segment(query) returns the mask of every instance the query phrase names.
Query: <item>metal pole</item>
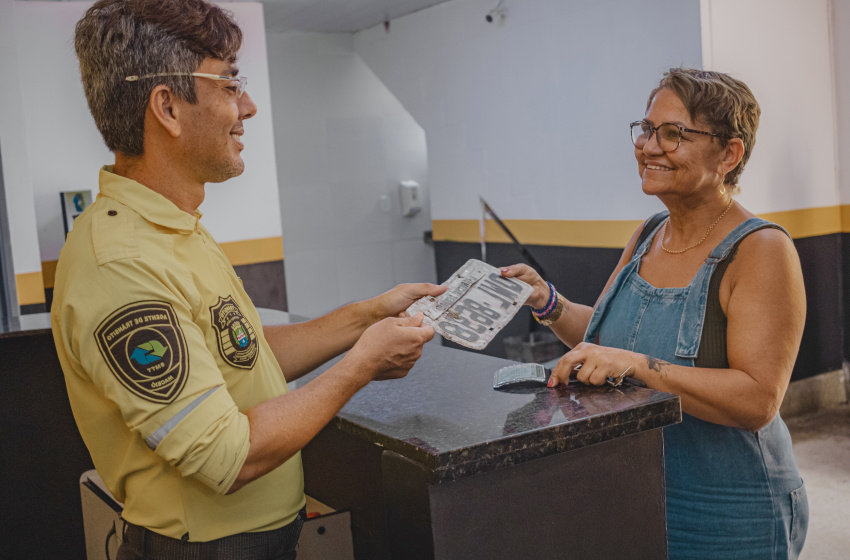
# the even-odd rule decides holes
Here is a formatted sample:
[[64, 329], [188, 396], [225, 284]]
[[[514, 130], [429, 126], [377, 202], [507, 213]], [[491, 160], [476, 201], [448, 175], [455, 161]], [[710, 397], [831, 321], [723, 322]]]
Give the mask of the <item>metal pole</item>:
[[12, 251], [4, 181], [3, 176], [2, 157], [0, 157], [0, 324], [7, 327], [20, 318], [20, 308], [18, 302], [13, 263], [12, 258]]

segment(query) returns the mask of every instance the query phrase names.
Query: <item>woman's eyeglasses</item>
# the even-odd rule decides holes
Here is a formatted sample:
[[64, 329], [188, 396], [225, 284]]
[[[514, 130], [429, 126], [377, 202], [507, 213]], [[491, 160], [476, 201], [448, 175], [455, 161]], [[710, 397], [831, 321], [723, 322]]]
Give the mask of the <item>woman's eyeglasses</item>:
[[731, 139], [731, 137], [713, 133], [686, 128], [675, 123], [663, 123], [656, 127], [643, 120], [630, 123], [631, 137], [634, 145], [639, 149], [643, 148], [653, 134], [657, 134], [656, 141], [661, 149], [666, 152], [671, 152], [676, 150], [679, 146], [684, 132], [699, 134], [726, 139]]

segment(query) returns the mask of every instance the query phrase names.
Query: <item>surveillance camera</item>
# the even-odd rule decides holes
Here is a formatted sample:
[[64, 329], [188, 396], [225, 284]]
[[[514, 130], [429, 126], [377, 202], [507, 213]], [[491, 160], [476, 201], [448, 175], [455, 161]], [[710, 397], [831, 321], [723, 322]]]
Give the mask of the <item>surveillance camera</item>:
[[492, 23], [495, 21], [502, 21], [505, 16], [505, 8], [497, 8], [490, 11], [486, 14], [485, 19], [488, 23]]

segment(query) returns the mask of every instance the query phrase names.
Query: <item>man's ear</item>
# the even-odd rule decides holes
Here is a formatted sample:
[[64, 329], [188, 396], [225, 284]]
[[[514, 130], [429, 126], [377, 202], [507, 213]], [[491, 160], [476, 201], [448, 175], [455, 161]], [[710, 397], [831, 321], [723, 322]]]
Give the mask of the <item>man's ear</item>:
[[173, 137], [179, 137], [181, 130], [179, 119], [179, 109], [176, 96], [170, 90], [166, 85], [158, 85], [152, 91], [149, 98], [149, 108], [157, 122]]

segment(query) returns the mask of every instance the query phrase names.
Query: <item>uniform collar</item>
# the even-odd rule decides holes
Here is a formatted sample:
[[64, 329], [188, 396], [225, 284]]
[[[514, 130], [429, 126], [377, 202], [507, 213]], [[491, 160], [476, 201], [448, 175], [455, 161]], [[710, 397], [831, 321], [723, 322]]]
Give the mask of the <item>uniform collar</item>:
[[160, 194], [137, 182], [114, 173], [112, 165], [106, 165], [101, 169], [99, 177], [100, 191], [101, 195], [114, 200], [132, 209], [149, 222], [172, 229], [187, 233], [196, 230], [202, 213], [198, 210], [192, 215], [180, 209], [172, 202]]

